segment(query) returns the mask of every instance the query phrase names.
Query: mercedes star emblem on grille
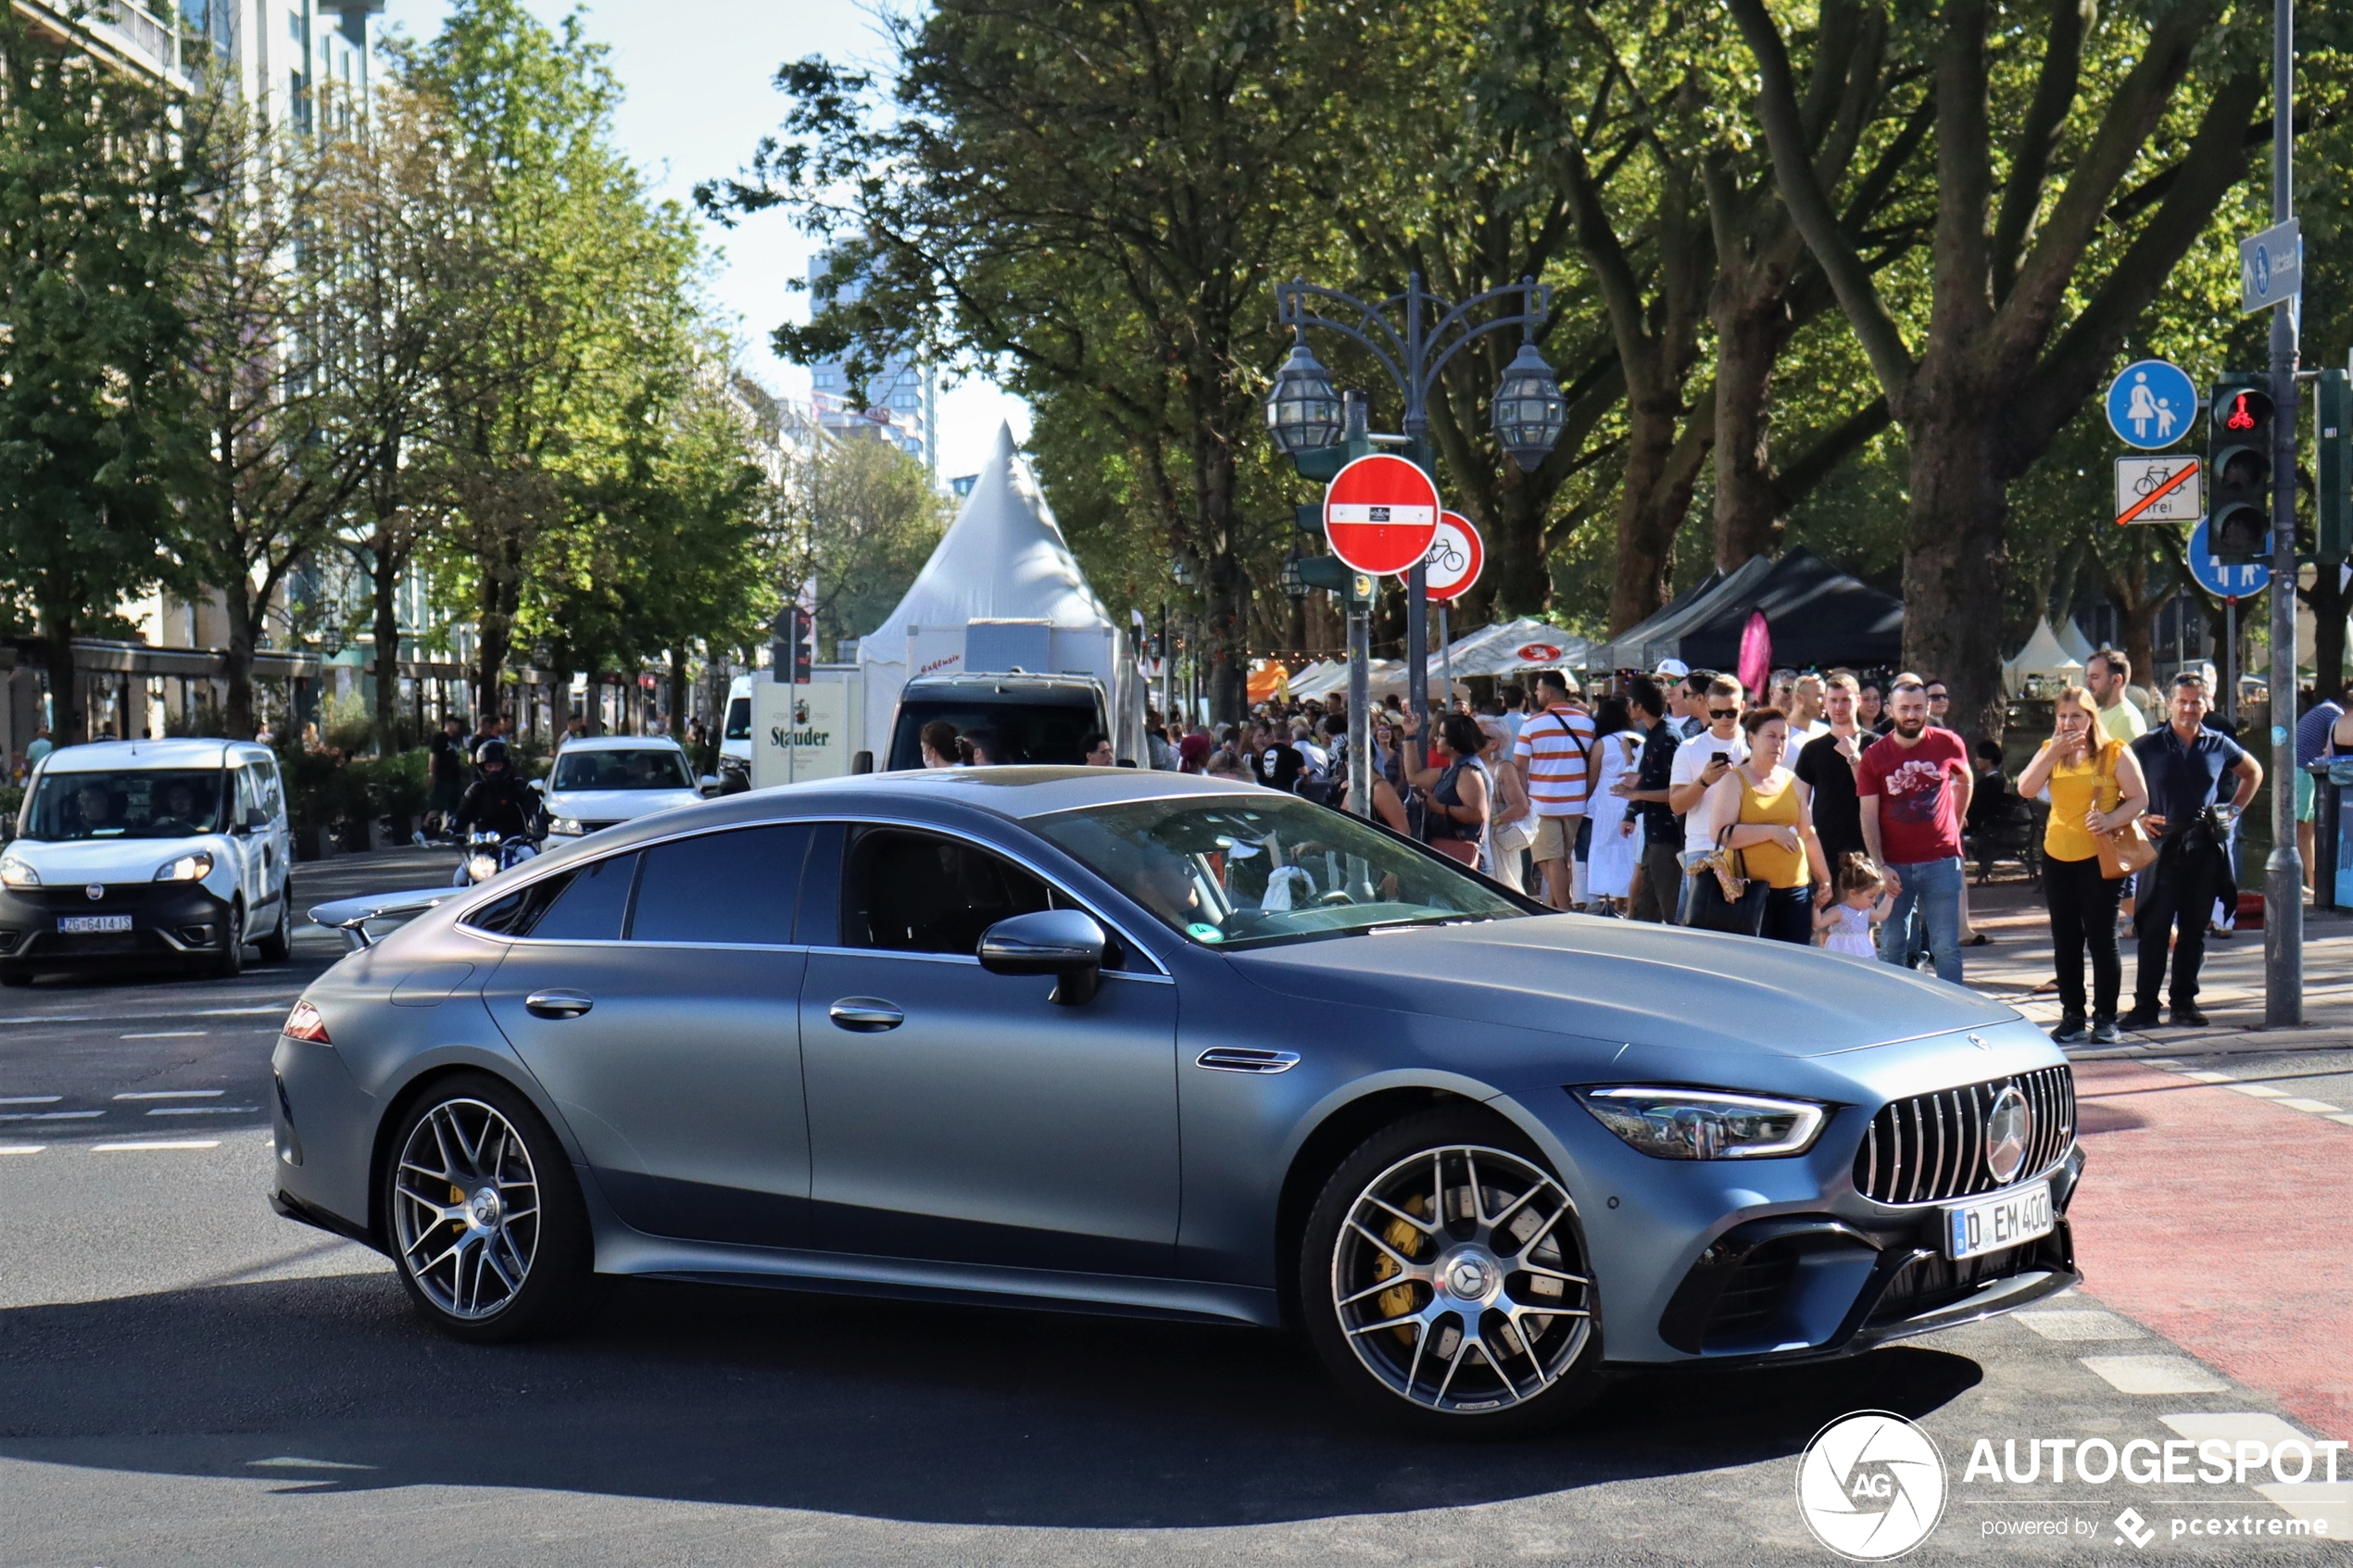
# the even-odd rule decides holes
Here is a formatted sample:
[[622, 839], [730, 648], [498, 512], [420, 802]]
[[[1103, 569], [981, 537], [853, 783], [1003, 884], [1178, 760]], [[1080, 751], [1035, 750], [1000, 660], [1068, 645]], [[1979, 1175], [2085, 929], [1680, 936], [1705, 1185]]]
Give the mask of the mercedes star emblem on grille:
[[2005, 1086], [1987, 1113], [1985, 1123], [1986, 1157], [1988, 1168], [1998, 1182], [2007, 1185], [2019, 1174], [2032, 1136], [2034, 1116], [2028, 1098], [2016, 1084]]
[[91, 900], [101, 900], [105, 896], [105, 887], [103, 884], [92, 883], [85, 885], [84, 889], [85, 897]]

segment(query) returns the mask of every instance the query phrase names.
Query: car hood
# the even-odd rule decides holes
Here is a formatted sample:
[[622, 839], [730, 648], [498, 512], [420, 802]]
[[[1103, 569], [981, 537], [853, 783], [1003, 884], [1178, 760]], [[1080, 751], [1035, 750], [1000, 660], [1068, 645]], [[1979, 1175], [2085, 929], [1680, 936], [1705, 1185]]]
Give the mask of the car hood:
[[1641, 1046], [1813, 1057], [2016, 1021], [2015, 1009], [1911, 971], [1787, 944], [1616, 920], [1558, 915], [1450, 926], [1399, 929], [1227, 954], [1238, 972], [1268, 990], [1316, 1002], [1351, 1005]]
[[547, 810], [553, 816], [608, 822], [626, 821], [698, 801], [702, 797], [693, 789], [600, 790], [550, 792], [546, 798]]
[[119, 884], [151, 881], [157, 870], [170, 861], [195, 852], [210, 852], [218, 862], [225, 862], [230, 854], [229, 840], [220, 834], [199, 834], [182, 838], [139, 838], [57, 841], [17, 839], [6, 846], [6, 852], [34, 868], [46, 884], [69, 886], [96, 882]]

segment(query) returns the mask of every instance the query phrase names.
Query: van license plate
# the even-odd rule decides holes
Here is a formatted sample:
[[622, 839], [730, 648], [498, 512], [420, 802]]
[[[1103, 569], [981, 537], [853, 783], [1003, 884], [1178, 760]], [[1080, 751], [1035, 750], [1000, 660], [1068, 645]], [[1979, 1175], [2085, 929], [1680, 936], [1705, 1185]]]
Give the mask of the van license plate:
[[74, 916], [58, 917], [57, 927], [59, 933], [66, 935], [127, 933], [132, 929], [132, 918], [127, 914], [113, 915]]
[[2008, 1248], [2045, 1236], [2055, 1228], [2049, 1183], [2045, 1180], [2000, 1195], [1944, 1208], [1947, 1257], [1957, 1261]]

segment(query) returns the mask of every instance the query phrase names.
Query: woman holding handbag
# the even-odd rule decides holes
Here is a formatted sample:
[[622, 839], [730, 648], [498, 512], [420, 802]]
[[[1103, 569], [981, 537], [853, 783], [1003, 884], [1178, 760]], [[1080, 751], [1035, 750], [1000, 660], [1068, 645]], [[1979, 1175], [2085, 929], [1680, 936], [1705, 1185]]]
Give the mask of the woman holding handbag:
[[[2047, 785], [2051, 805], [2043, 845], [2043, 875], [2063, 1016], [2051, 1036], [2057, 1043], [2115, 1043], [2121, 973], [2116, 934], [2116, 911], [2130, 874], [2156, 856], [2137, 821], [2147, 805], [2146, 781], [2132, 749], [2106, 734], [2095, 702], [2085, 689], [2070, 685], [2057, 696], [2054, 732], [2019, 778], [2019, 795], [2031, 799]], [[2087, 1032], [2083, 961], [2087, 942], [2091, 951], [2093, 995]]]
[[1739, 854], [1744, 877], [1764, 884], [1757, 934], [1771, 939], [1809, 947], [1813, 941], [1813, 906], [1830, 897], [1830, 872], [1806, 805], [1791, 770], [1781, 765], [1790, 740], [1788, 721], [1779, 709], [1765, 706], [1742, 715], [1750, 750], [1746, 759], [1710, 788], [1712, 821], [1719, 824], [1719, 845]]
[[1407, 713], [1401, 722], [1405, 740], [1403, 771], [1410, 785], [1426, 792], [1423, 836], [1429, 847], [1466, 865], [1478, 866], [1488, 824], [1490, 801], [1487, 775], [1477, 759], [1485, 740], [1476, 722], [1466, 714], [1446, 714], [1438, 724], [1437, 766], [1416, 769], [1414, 764], [1420, 727], [1416, 715]]

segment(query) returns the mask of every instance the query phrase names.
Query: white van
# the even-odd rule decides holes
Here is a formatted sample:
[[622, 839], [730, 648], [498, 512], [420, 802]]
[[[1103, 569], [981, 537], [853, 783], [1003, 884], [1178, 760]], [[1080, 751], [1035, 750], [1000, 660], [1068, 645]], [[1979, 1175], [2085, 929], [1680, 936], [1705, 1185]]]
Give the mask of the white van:
[[741, 675], [732, 680], [723, 719], [719, 755], [723, 772], [732, 769], [749, 778], [752, 759], [753, 690], [754, 675]]
[[33, 770], [12, 839], [0, 848], [0, 984], [25, 985], [39, 972], [148, 958], [175, 958], [225, 976], [239, 972], [249, 942], [271, 962], [288, 957], [292, 932], [291, 836], [284, 794], [273, 753], [258, 744], [211, 739], [103, 742], [55, 749]]

